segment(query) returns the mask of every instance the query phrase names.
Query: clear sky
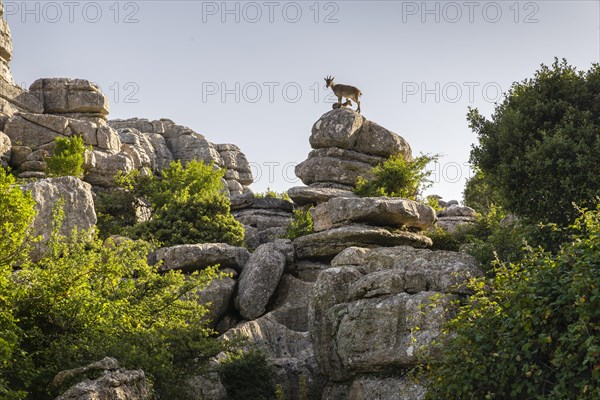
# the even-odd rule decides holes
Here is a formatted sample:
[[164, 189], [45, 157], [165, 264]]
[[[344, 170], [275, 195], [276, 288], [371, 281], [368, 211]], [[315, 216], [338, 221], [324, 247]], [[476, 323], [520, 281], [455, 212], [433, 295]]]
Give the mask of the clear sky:
[[313, 122], [330, 109], [332, 100], [324, 86], [324, 75], [335, 75], [336, 82], [357, 85], [362, 91], [362, 115], [403, 136], [411, 145], [414, 153], [442, 153], [439, 165], [433, 166], [435, 186], [427, 192], [440, 194], [447, 200], [460, 198], [469, 169], [467, 163], [471, 144], [477, 140], [464, 119], [469, 105], [489, 116], [511, 83], [530, 77], [541, 63], [551, 64], [554, 57], [564, 58], [581, 70], [600, 60], [600, 9], [598, 1], [285, 1], [64, 1], [5, 1], [5, 14], [13, 35], [14, 54], [11, 68], [16, 81], [26, 87], [40, 77], [86, 78], [99, 84], [110, 100], [111, 118], [169, 118], [202, 134], [215, 143], [237, 143], [251, 162], [255, 175], [254, 191], [283, 190], [302, 183], [293, 174], [293, 165], [305, 159], [310, 149], [308, 140]]

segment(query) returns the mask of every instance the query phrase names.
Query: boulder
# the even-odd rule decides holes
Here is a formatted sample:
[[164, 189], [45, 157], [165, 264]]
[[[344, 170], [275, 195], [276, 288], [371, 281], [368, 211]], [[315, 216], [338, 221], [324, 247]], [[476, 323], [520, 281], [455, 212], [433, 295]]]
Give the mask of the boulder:
[[96, 223], [97, 219], [90, 185], [74, 177], [60, 177], [45, 179], [21, 186], [23, 190], [30, 192], [36, 203], [37, 214], [32, 225], [34, 234], [42, 237], [42, 241], [35, 244], [31, 257], [35, 262], [41, 258], [46, 248], [44, 243], [50, 238], [52, 227], [52, 211], [59, 202], [63, 202], [62, 208], [65, 216], [60, 231], [64, 235], [68, 235], [76, 228], [81, 231], [91, 229]]
[[173, 269], [180, 270], [187, 272], [192, 272], [203, 269], [209, 266], [218, 265], [222, 268], [231, 268], [239, 272], [248, 261], [250, 254], [244, 247], [238, 247], [223, 243], [204, 243], [202, 244], [187, 244], [161, 248], [156, 251], [156, 258], [158, 262], [162, 261], [161, 270], [165, 271]]
[[88, 153], [84, 167], [89, 173], [85, 175], [84, 180], [92, 185], [104, 187], [111, 187], [115, 186], [115, 176], [120, 172], [126, 173], [131, 172], [134, 168], [134, 162], [129, 155], [123, 152], [115, 154], [108, 152], [95, 150]]
[[360, 161], [335, 157], [309, 156], [308, 159], [296, 165], [295, 170], [296, 176], [301, 179], [304, 184], [309, 185], [321, 182], [332, 182], [352, 187], [356, 184], [357, 180], [361, 176], [368, 180], [372, 176], [371, 170], [373, 165]]
[[290, 241], [281, 239], [274, 242], [261, 245], [251, 255], [242, 272], [238, 282], [238, 292], [235, 301], [236, 307], [244, 318], [251, 320], [258, 318], [265, 313], [267, 305], [278, 285], [284, 270], [286, 263], [293, 261], [293, 247]]
[[329, 112], [323, 115], [312, 127], [312, 133], [309, 139], [310, 144], [313, 149], [331, 147], [335, 147], [347, 149], [353, 148], [360, 130], [365, 119], [360, 114], [345, 108], [341, 108]]
[[[236, 281], [230, 277], [224, 277], [224, 278], [212, 280], [208, 285], [199, 292], [198, 297], [199, 302], [208, 306], [209, 311], [206, 317], [209, 321], [209, 327], [214, 328], [219, 321], [226, 313], [229, 307], [236, 285]], [[234, 272], [231, 270], [226, 270], [223, 272]]]
[[431, 239], [421, 234], [416, 233], [403, 230], [396, 230], [366, 225], [356, 224], [351, 224], [303, 236], [298, 238], [293, 241], [297, 258], [302, 259], [330, 260], [346, 248], [354, 246], [371, 248], [375, 247], [408, 245], [419, 248], [431, 246]]
[[[150, 400], [152, 397], [152, 390], [151, 385], [142, 370], [126, 370], [119, 368], [118, 362], [114, 359], [107, 357], [100, 361], [81, 368], [61, 372], [54, 378], [53, 385], [58, 388], [67, 382], [75, 379], [79, 376], [82, 381], [72, 386], [54, 400]], [[86, 379], [84, 374], [87, 374], [93, 371], [101, 375], [95, 379]]]
[[232, 211], [234, 218], [242, 224], [256, 228], [260, 230], [264, 230], [270, 228], [276, 228], [285, 227], [289, 225], [292, 219], [292, 213], [284, 211], [263, 209], [247, 209], [243, 210]]
[[191, 390], [194, 399], [203, 400], [227, 400], [227, 393], [225, 388], [221, 382], [217, 372], [211, 372], [201, 376], [195, 376], [187, 380], [186, 383]]
[[287, 266], [285, 272], [297, 278], [306, 282], [315, 282], [317, 279], [319, 274], [324, 270], [330, 268], [329, 263], [325, 263], [306, 261], [299, 261]]
[[438, 212], [438, 217], [468, 217], [475, 218], [479, 215], [473, 208], [465, 206], [456, 205], [452, 205]]
[[303, 205], [314, 205], [326, 202], [337, 197], [357, 197], [352, 191], [348, 190], [332, 188], [324, 188], [308, 186], [291, 187], [287, 192], [290, 197], [296, 204]]
[[49, 114], [93, 114], [93, 116], [105, 119], [109, 112], [109, 107], [108, 100], [102, 93], [98, 85], [83, 79], [57, 78], [37, 79], [29, 88], [29, 92], [40, 100], [44, 105], [44, 113]]
[[311, 211], [313, 218], [315, 231], [319, 232], [352, 222], [373, 225], [403, 227], [425, 230], [436, 222], [436, 213], [432, 208], [420, 202], [399, 198], [385, 198], [379, 197], [361, 198], [357, 197], [349, 198], [338, 197], [317, 206]]

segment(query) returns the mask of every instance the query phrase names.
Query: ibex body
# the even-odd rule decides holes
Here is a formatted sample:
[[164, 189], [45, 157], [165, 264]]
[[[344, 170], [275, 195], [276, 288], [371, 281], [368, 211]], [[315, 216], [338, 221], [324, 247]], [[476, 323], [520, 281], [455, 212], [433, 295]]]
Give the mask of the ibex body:
[[[355, 101], [357, 104], [357, 112], [361, 113], [360, 112], [360, 97], [362, 93], [359, 89], [355, 87], [350, 85], [340, 84], [336, 84], [333, 82], [335, 78], [330, 76], [325, 78], [326, 84], [327, 87], [331, 87], [334, 93], [338, 98], [338, 105], [343, 106], [352, 105], [351, 100]], [[342, 98], [346, 98], [348, 100], [342, 104]]]

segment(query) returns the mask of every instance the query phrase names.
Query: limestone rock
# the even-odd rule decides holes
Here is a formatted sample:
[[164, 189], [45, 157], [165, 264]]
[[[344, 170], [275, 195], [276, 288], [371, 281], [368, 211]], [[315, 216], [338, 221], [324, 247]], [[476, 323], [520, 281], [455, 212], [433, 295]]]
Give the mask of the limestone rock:
[[232, 213], [236, 220], [245, 225], [253, 227], [262, 230], [270, 228], [275, 228], [286, 227], [291, 222], [292, 218], [291, 212], [284, 212], [275, 210], [261, 209], [248, 209], [244, 210], [233, 211]]
[[156, 259], [163, 262], [160, 270], [166, 270], [175, 269], [190, 272], [201, 270], [209, 266], [219, 264], [221, 268], [231, 268], [237, 271], [241, 270], [248, 261], [250, 254], [245, 248], [238, 247], [223, 243], [205, 243], [201, 244], [187, 244], [161, 248], [156, 251]]
[[381, 156], [386, 158], [393, 155], [402, 154], [406, 160], [412, 160], [412, 154], [410, 146], [402, 137], [390, 131], [371, 121], [366, 121], [358, 136], [354, 150], [360, 152], [368, 154]]
[[351, 222], [364, 223], [371, 225], [390, 226], [413, 228], [423, 230], [431, 226], [436, 220], [436, 214], [433, 208], [418, 202], [400, 198], [383, 198], [379, 197], [363, 198], [355, 197], [353, 198], [335, 198], [319, 205], [312, 210], [315, 231], [318, 232]]
[[318, 148], [335, 147], [348, 149], [354, 147], [359, 131], [364, 121], [364, 117], [357, 113], [345, 108], [333, 110], [323, 115], [312, 127], [312, 133], [309, 139], [312, 148]]
[[243, 270], [238, 282], [238, 293], [235, 302], [236, 307], [244, 318], [251, 320], [258, 318], [265, 313], [267, 305], [278, 285], [284, 270], [286, 264], [290, 258], [290, 253], [293, 254], [293, 248], [289, 240], [276, 240], [275, 242], [264, 244], [258, 247], [250, 257]]
[[297, 278], [306, 282], [315, 282], [322, 271], [331, 267], [328, 263], [323, 263], [307, 261], [298, 261], [286, 267], [286, 271], [285, 272], [290, 274]]
[[92, 114], [96, 117], [105, 118], [109, 112], [109, 107], [108, 100], [102, 93], [99, 87], [95, 84], [87, 80], [81, 79], [59, 78], [46, 78], [37, 80], [30, 86], [29, 91], [32, 95], [37, 96], [44, 105], [44, 113], [51, 114], [79, 113], [88, 114]]
[[249, 342], [264, 352], [277, 368], [275, 380], [281, 385], [286, 399], [300, 399], [300, 383], [303, 379], [307, 385], [309, 399], [320, 399], [320, 382], [311, 343], [307, 332], [299, 332], [291, 330], [273, 320], [271, 316], [267, 315], [253, 321], [246, 322], [227, 332], [223, 337], [229, 339], [237, 335], [247, 338]]
[[438, 213], [438, 217], [467, 217], [476, 218], [478, 214], [473, 208], [465, 206], [451, 205]]
[[28, 156], [32, 153], [32, 149], [30, 147], [18, 145], [13, 145], [11, 149], [11, 153], [10, 164], [12, 167], [19, 168], [21, 164], [23, 164], [27, 160]]
[[309, 156], [308, 159], [298, 164], [295, 168], [295, 174], [307, 185], [320, 182], [333, 182], [353, 187], [356, 183], [360, 175], [366, 179], [372, 178], [371, 170], [373, 165], [360, 161], [331, 157]]
[[0, 167], [6, 168], [9, 164], [11, 159], [12, 151], [11, 140], [4, 132], [0, 131]]
[[24, 113], [18, 113], [7, 121], [5, 128], [6, 134], [10, 137], [13, 142], [32, 147], [38, 147], [52, 143], [57, 136], [64, 136], [81, 135], [85, 144], [103, 150], [116, 152], [120, 151], [121, 143], [117, 132], [107, 126], [97, 124], [92, 122], [82, 121], [55, 115]]
[[350, 392], [347, 398], [349, 400], [422, 400], [425, 398], [426, 390], [424, 386], [406, 377], [402, 378], [383, 378], [367, 376], [355, 379], [350, 389]]
[[272, 310], [269, 314], [278, 322], [295, 331], [300, 331], [304, 332], [308, 331], [308, 306], [310, 297], [314, 283], [303, 281], [285, 273], [282, 277], [272, 300]]
[[45, 250], [44, 242], [50, 238], [52, 226], [52, 212], [56, 204], [60, 201], [64, 202], [63, 208], [65, 216], [60, 232], [64, 235], [69, 235], [75, 227], [80, 231], [89, 229], [95, 225], [97, 221], [91, 189], [90, 185], [74, 177], [61, 177], [42, 180], [22, 186], [22, 190], [29, 191], [36, 203], [37, 214], [33, 223], [33, 234], [42, 236], [42, 241], [35, 244], [31, 257], [34, 261], [40, 259]]
[[326, 202], [337, 197], [357, 197], [352, 191], [333, 188], [323, 188], [308, 186], [291, 187], [287, 193], [294, 202], [300, 205], [314, 205]]
[[194, 396], [194, 399], [203, 400], [227, 400], [227, 393], [225, 388], [221, 382], [217, 373], [212, 372], [202, 376], [196, 376], [191, 378], [186, 382]]
[[88, 154], [88, 157], [84, 166], [89, 172], [84, 178], [86, 182], [96, 186], [111, 187], [115, 185], [114, 178], [118, 172], [128, 173], [134, 169], [134, 162], [128, 154], [122, 152], [117, 154], [101, 151], [94, 150]]
[[237, 177], [237, 181], [239, 181], [241, 185], [250, 185], [253, 181], [252, 172], [246, 156], [241, 151], [238, 146], [231, 144], [218, 144], [214, 146], [221, 158], [224, 167], [229, 170], [238, 172]]
[[210, 282], [208, 286], [202, 289], [199, 293], [199, 302], [202, 304], [210, 304], [208, 307], [209, 311], [206, 317], [210, 322], [208, 326], [214, 328], [220, 319], [224, 316], [227, 311], [235, 289], [236, 283], [234, 279], [230, 277], [226, 277], [221, 279], [216, 279]]
[[94, 380], [86, 379], [72, 386], [61, 395], [54, 400], [150, 400], [152, 397], [151, 385], [142, 370], [124, 370], [119, 368], [116, 360], [107, 357], [101, 361], [85, 367], [59, 373], [55, 379], [60, 378], [61, 381], [67, 377], [72, 378], [92, 370], [96, 370], [101, 371], [102, 375]]
[[362, 374], [369, 374], [394, 366], [412, 366], [422, 361], [422, 357], [435, 357], [428, 346], [438, 335], [443, 325], [453, 314], [452, 302], [461, 294], [469, 293], [463, 284], [471, 277], [482, 275], [474, 258], [465, 254], [412, 248], [407, 245], [390, 248], [348, 248], [332, 261], [332, 268], [322, 271], [315, 284], [309, 306], [309, 330], [317, 359], [322, 372], [332, 381], [343, 382]]
[[251, 193], [244, 193], [244, 194], [230, 197], [232, 211], [247, 209], [263, 209], [283, 211], [292, 212], [293, 208], [293, 204], [289, 201], [280, 198], [270, 197], [256, 197]]
[[343, 226], [307, 235], [295, 239], [293, 243], [296, 250], [296, 256], [300, 259], [331, 259], [345, 249], [353, 246], [374, 248], [372, 247], [409, 245], [417, 248], [431, 246], [431, 239], [423, 235], [402, 230], [391, 230], [381, 227], [377, 227], [365, 225], [353, 224], [351, 225]]

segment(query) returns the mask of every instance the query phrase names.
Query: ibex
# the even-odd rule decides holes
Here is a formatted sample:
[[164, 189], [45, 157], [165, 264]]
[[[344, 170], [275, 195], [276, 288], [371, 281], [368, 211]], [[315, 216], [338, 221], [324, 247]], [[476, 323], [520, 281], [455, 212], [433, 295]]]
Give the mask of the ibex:
[[[357, 104], [358, 107], [356, 111], [360, 114], [360, 97], [362, 93], [359, 89], [353, 86], [341, 84], [334, 84], [334, 77], [329, 76], [325, 78], [326, 87], [331, 87], [334, 93], [338, 98], [338, 106], [333, 108], [338, 108], [342, 106], [352, 105], [350, 100], [354, 100]], [[342, 104], [342, 99], [343, 97], [348, 100]]]

